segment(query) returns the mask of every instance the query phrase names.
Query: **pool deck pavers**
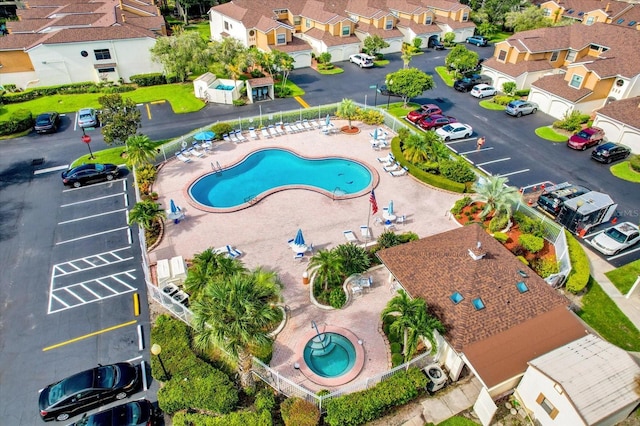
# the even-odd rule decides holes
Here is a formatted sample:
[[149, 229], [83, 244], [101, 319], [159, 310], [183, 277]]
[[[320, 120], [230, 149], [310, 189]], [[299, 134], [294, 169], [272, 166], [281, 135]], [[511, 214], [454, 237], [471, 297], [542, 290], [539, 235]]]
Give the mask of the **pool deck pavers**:
[[[223, 168], [235, 163], [252, 151], [266, 146], [287, 148], [303, 156], [343, 156], [360, 160], [378, 172], [381, 177], [375, 191], [379, 209], [375, 217], [380, 217], [385, 206], [393, 199], [396, 215], [406, 215], [406, 223], [396, 225], [396, 232], [411, 231], [424, 238], [459, 226], [446, 213], [460, 195], [427, 187], [410, 176], [393, 177], [383, 170], [377, 158], [387, 156], [389, 149], [372, 150], [369, 134], [375, 127], [353, 122], [362, 129], [358, 135], [325, 135], [317, 130], [262, 140], [251, 140], [239, 144], [220, 142], [211, 154], [187, 163], [172, 159], [163, 166], [153, 189], [161, 196], [158, 202], [167, 210], [171, 199], [185, 210], [186, 219], [177, 224], [167, 220], [163, 241], [149, 255], [150, 263], [179, 255], [187, 259], [210, 247], [215, 248], [229, 244], [243, 252], [242, 261], [247, 268], [261, 267], [277, 272], [283, 284], [283, 300], [289, 316], [286, 326], [276, 338], [271, 366], [281, 374], [314, 392], [326, 388], [310, 381], [293, 367], [299, 355], [294, 349], [311, 328], [311, 321], [315, 321], [320, 329], [327, 325], [348, 328], [363, 342], [365, 361], [362, 371], [349, 385], [384, 372], [390, 368], [388, 349], [380, 329], [380, 312], [393, 296], [386, 269], [379, 267], [370, 272], [375, 284], [360, 296], [351, 299], [345, 308], [338, 310], [322, 309], [310, 302], [309, 285], [302, 284], [302, 276], [308, 266], [309, 254], [302, 261], [294, 260], [294, 254], [286, 243], [295, 236], [298, 227], [302, 230], [307, 244], [313, 243], [315, 251], [335, 247], [346, 242], [342, 231], [351, 230], [361, 239], [359, 226], [367, 224], [370, 208], [368, 193], [358, 198], [336, 201], [317, 192], [297, 189], [280, 191], [245, 209], [231, 213], [211, 213], [198, 210], [190, 205], [185, 197], [187, 185], [196, 178], [211, 171], [211, 162], [218, 162]], [[384, 226], [374, 223], [373, 215], [369, 220], [374, 239], [384, 231]], [[347, 123], [342, 121], [334, 121], [336, 128]]]

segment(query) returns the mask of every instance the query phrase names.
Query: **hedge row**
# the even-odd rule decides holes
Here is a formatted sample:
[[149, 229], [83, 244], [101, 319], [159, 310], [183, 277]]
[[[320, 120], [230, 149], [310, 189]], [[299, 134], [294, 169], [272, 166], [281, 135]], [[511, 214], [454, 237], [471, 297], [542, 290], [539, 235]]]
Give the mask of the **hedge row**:
[[182, 412], [178, 412], [173, 416], [172, 421], [173, 426], [259, 426], [271, 426], [273, 423], [271, 415], [268, 411], [261, 411], [260, 413], [254, 412], [236, 412], [221, 416], [215, 417], [207, 415], [194, 413]]
[[[158, 392], [158, 400], [159, 406], [164, 412], [171, 413], [185, 409], [205, 410], [226, 415], [235, 409], [239, 400], [238, 390], [226, 374], [212, 366], [196, 356], [191, 349], [189, 339], [187, 325], [166, 315], [161, 315], [152, 330], [151, 335], [152, 342], [160, 344], [162, 348], [162, 359], [170, 378]], [[156, 357], [152, 357], [151, 362], [153, 378], [164, 378], [164, 372]]]
[[421, 370], [413, 367], [406, 371], [399, 372], [388, 380], [381, 382], [371, 389], [347, 395], [326, 402], [327, 413], [324, 422], [331, 426], [355, 426], [367, 423], [383, 416], [388, 410], [405, 404], [417, 397], [426, 387], [428, 380]]
[[47, 96], [63, 94], [103, 93], [121, 93], [135, 90], [135, 87], [131, 86], [121, 85], [117, 86], [113, 85], [103, 85], [92, 82], [82, 82], [56, 86], [38, 87], [21, 92], [10, 93], [6, 93], [1, 97], [0, 102], [7, 104], [24, 102], [36, 99], [43, 96]]
[[570, 233], [565, 230], [565, 232], [572, 269], [568, 277], [566, 285], [567, 292], [577, 293], [583, 290], [586, 286], [589, 280], [590, 274], [590, 266], [588, 258], [584, 250], [579, 243]]
[[9, 135], [25, 131], [31, 129], [34, 125], [34, 119], [30, 111], [23, 109], [21, 109], [16, 111], [10, 115], [9, 120], [5, 121], [0, 121], [0, 136]]
[[148, 73], [146, 74], [142, 74], [134, 75], [130, 76], [130, 81], [138, 86], [142, 87], [175, 83], [179, 81], [176, 76], [167, 76], [161, 73]]

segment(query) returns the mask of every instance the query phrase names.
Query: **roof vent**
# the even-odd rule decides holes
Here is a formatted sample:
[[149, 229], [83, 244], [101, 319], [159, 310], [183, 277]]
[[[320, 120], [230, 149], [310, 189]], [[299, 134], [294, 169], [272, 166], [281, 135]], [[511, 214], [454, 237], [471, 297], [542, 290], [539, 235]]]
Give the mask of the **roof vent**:
[[469, 254], [473, 260], [479, 260], [483, 258], [486, 254], [486, 251], [483, 249], [480, 241], [478, 241], [475, 248], [471, 249], [468, 250]]

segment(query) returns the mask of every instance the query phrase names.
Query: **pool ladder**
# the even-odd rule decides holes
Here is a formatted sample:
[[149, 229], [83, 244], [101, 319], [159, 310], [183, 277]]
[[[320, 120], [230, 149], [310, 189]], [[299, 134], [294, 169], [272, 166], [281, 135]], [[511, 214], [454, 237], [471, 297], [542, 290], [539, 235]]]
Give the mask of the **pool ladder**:
[[216, 163], [211, 162], [211, 167], [217, 176], [218, 175], [222, 174], [222, 168], [218, 161], [216, 161]]
[[336, 187], [333, 191], [332, 196], [333, 194], [333, 200], [335, 200], [337, 196], [344, 196], [346, 193], [346, 191], [345, 191], [339, 187]]
[[257, 201], [256, 195], [251, 195], [244, 198], [244, 202], [249, 204], [252, 205], [256, 203]]

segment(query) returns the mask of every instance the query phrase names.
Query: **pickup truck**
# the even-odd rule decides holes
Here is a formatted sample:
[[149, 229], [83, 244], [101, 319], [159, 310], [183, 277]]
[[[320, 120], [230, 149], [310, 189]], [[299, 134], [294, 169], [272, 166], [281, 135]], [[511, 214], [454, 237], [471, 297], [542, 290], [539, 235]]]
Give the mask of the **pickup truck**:
[[475, 74], [468, 76], [464, 77], [455, 81], [453, 86], [455, 90], [462, 92], [467, 92], [472, 89], [475, 85], [480, 84], [491, 84], [491, 78], [486, 76], [477, 74]]

